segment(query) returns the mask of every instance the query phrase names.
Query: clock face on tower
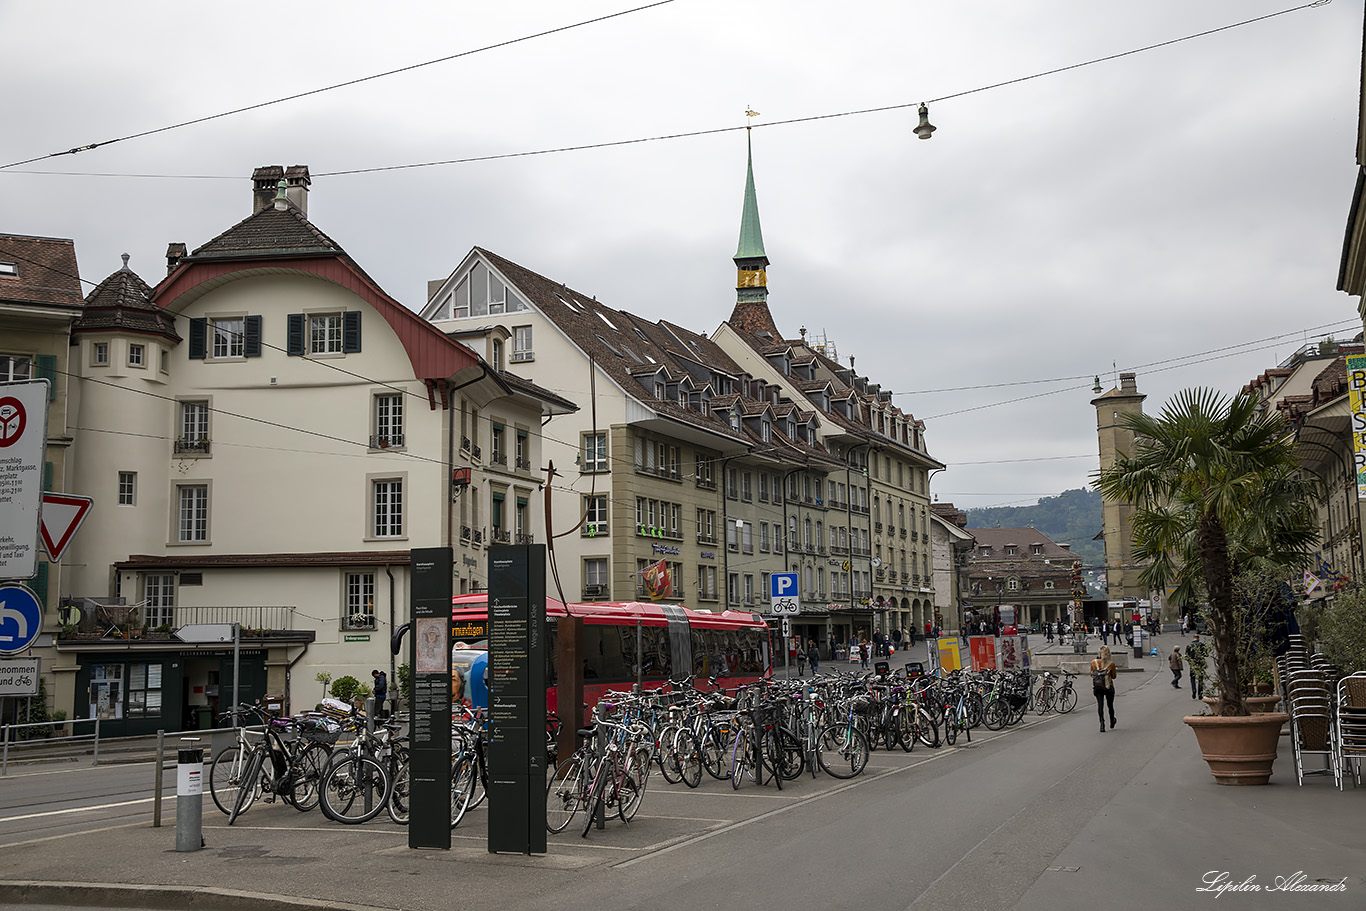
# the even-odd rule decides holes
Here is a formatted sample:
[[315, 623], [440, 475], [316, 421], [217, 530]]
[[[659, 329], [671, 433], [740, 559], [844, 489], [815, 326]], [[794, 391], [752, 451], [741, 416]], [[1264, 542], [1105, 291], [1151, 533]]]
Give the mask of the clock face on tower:
[[741, 288], [756, 287], [766, 287], [766, 274], [764, 270], [750, 270], [740, 269], [738, 272], [738, 282], [737, 287]]

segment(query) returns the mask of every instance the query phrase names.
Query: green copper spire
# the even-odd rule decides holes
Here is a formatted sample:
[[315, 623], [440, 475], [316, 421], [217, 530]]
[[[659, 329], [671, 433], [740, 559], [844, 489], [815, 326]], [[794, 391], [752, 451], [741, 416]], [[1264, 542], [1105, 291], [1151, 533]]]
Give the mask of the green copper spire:
[[752, 147], [749, 130], [747, 128], [747, 147], [748, 153], [747, 172], [740, 233], [738, 247], [734, 259], [738, 266], [742, 260], [762, 260], [765, 266], [768, 262], [764, 249], [754, 181], [752, 159]]

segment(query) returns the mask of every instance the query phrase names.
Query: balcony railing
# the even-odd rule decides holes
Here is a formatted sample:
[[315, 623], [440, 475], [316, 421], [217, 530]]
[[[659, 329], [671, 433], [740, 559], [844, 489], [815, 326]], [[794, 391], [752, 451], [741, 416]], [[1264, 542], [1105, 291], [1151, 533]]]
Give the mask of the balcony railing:
[[178, 439], [174, 441], [174, 453], [178, 455], [183, 454], [208, 455], [210, 452], [211, 441], [208, 439], [196, 439], [190, 440]]
[[515, 464], [515, 469], [523, 471], [531, 471], [531, 463], [528, 459], [517, 457]]
[[374, 449], [398, 448], [404, 446], [404, 435], [391, 433], [389, 434], [371, 434], [369, 442], [369, 448]]
[[516, 533], [516, 543], [520, 545], [527, 545], [534, 544], [534, 535], [526, 533]]
[[507, 454], [495, 452], [491, 457], [491, 463], [503, 466], [508, 464]]
[[511, 539], [511, 532], [507, 530], [494, 528], [491, 532], [490, 539], [492, 543], [510, 543]]
[[464, 541], [469, 541], [471, 538], [471, 527], [467, 525], [462, 525], [460, 531], [460, 539]]

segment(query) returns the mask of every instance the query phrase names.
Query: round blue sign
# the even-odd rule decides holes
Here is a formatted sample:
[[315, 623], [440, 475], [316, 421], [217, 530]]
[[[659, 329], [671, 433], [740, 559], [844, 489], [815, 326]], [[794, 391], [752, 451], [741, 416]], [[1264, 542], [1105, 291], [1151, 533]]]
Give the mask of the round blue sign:
[[0, 586], [0, 655], [14, 654], [29, 648], [41, 633], [43, 609], [36, 596], [28, 589], [19, 585]]

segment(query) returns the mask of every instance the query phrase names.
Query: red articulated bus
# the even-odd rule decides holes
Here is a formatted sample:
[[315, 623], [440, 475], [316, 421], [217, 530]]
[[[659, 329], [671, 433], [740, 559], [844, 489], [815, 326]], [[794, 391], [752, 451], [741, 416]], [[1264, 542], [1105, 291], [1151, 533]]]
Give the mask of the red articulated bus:
[[[709, 678], [715, 677], [719, 688], [731, 689], [739, 685], [755, 682], [772, 673], [772, 651], [769, 628], [760, 615], [736, 611], [713, 612], [693, 610], [674, 605], [645, 602], [597, 602], [565, 604], [547, 597], [546, 608], [548, 622], [570, 615], [583, 620], [584, 700], [591, 710], [607, 691], [628, 689], [636, 681], [637, 626], [640, 630], [641, 678], [644, 688], [660, 688], [672, 680], [694, 676], [697, 688], [710, 689]], [[454, 596], [451, 617], [452, 640], [474, 645], [488, 637], [488, 617], [486, 593]], [[556, 661], [557, 623], [550, 622], [547, 675], [547, 710], [557, 714]]]

